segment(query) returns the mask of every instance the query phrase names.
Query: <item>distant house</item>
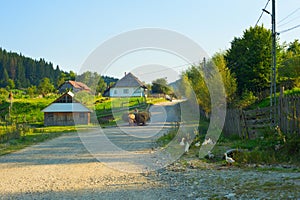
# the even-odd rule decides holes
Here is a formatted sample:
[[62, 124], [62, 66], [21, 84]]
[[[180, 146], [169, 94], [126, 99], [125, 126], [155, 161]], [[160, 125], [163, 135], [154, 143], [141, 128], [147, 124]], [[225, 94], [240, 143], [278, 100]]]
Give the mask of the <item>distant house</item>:
[[86, 107], [82, 104], [74, 99], [74, 95], [73, 93], [69, 91], [61, 96], [49, 105], [49, 106], [42, 110], [43, 113], [44, 111], [44, 126], [65, 126], [79, 124], [86, 124], [86, 125], [90, 123], [90, 115], [91, 111]]
[[80, 91], [84, 91], [89, 92], [91, 93], [92, 91], [87, 85], [81, 82], [79, 82], [70, 80], [68, 81], [67, 81], [60, 85], [58, 88], [59, 93], [64, 93], [68, 91], [72, 91], [72, 92], [76, 93]]
[[145, 97], [146, 95], [145, 91], [147, 90], [147, 87], [135, 76], [131, 73], [124, 74], [126, 75], [122, 78], [106, 92], [111, 97]]

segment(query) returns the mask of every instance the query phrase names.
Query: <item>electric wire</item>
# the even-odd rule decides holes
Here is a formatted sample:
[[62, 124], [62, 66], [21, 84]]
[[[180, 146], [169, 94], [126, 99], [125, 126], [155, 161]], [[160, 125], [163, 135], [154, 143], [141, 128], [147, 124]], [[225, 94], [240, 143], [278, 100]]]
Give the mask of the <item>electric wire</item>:
[[[263, 15], [264, 11], [262, 11], [262, 12], [255, 25], [256, 27], [257, 25], [261, 19]], [[264, 10], [266, 9], [270, 1], [271, 0], [268, 0], [263, 10]]]
[[290, 20], [283, 24], [281, 24], [277, 27], [281, 27], [288, 24], [293, 21], [297, 19], [300, 19], [300, 16], [298, 16]]
[[298, 11], [300, 10], [300, 7], [296, 9], [291, 13], [279, 21], [277, 24], [279, 24], [286, 20], [287, 19]]
[[278, 34], [280, 34], [285, 33], [300, 27], [300, 23], [299, 25], [297, 25], [288, 29], [286, 29], [282, 31], [278, 32]]

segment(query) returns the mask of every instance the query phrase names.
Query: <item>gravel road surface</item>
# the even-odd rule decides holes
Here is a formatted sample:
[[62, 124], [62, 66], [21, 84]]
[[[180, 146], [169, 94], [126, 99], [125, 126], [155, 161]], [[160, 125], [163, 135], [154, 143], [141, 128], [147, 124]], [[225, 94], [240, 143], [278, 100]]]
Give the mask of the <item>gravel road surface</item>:
[[[120, 159], [110, 160], [110, 162], [118, 160], [117, 164], [111, 166], [104, 162], [99, 162], [99, 155], [91, 155], [84, 145], [78, 133], [67, 133], [60, 137], [22, 150], [11, 154], [0, 157], [0, 199], [199, 199], [300, 199], [300, 171], [291, 169], [275, 171], [263, 170], [255, 168], [251, 169], [240, 169], [233, 167], [219, 166], [203, 163], [196, 159], [188, 161], [183, 168], [182, 162], [177, 161], [165, 168], [154, 171], [139, 173], [130, 173], [117, 170], [114, 166], [121, 166], [136, 165]], [[171, 111], [161, 106], [152, 109], [153, 114], [161, 117], [159, 121], [157, 117], [145, 127], [129, 127], [125, 125], [121, 128], [109, 128], [105, 130], [105, 134], [114, 144], [134, 153], [142, 155], [155, 150], [154, 138], [164, 133], [171, 122], [169, 115]], [[125, 135], [131, 135], [130, 139], [124, 139]], [[145, 137], [150, 133], [154, 133], [149, 137]], [[138, 133], [142, 134], [137, 137]]]

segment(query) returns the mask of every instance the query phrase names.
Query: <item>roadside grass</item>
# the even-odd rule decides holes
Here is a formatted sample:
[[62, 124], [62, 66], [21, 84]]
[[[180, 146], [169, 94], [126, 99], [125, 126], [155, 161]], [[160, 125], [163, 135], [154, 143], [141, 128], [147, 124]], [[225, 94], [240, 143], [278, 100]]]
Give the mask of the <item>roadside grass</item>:
[[[211, 152], [215, 155], [213, 159], [209, 159], [205, 157], [201, 160], [207, 163], [212, 163], [218, 165], [226, 165], [224, 158], [224, 153], [230, 149], [235, 149], [234, 153], [230, 155], [236, 162], [232, 165], [244, 168], [250, 166], [271, 166], [266, 168], [258, 168], [262, 170], [287, 170], [294, 171], [296, 168], [285, 167], [288, 169], [282, 169], [276, 166], [300, 166], [300, 137], [296, 134], [284, 135], [279, 131], [274, 133], [267, 133], [262, 137], [254, 139], [242, 139], [237, 136], [223, 136], [222, 134]], [[198, 134], [195, 138], [191, 145], [188, 153], [186, 153], [181, 157], [180, 162], [183, 162], [187, 160], [199, 160], [199, 147], [195, 147], [195, 143], [200, 142], [201, 145], [205, 138], [205, 134]], [[177, 134], [177, 130], [170, 130], [168, 134], [164, 135], [157, 140], [157, 144], [162, 147], [167, 146]], [[201, 123], [203, 129], [207, 128], [208, 122]], [[179, 139], [176, 144], [179, 145]]]
[[245, 140], [238, 138], [221, 138], [218, 143], [219, 145], [228, 146], [229, 148], [242, 150], [234, 155], [236, 162], [242, 164], [254, 164], [252, 163], [261, 164], [277, 164], [282, 163], [289, 164], [293, 164], [300, 165], [300, 137], [296, 134], [284, 135], [279, 132], [272, 133], [266, 134], [262, 137], [254, 139], [249, 140]]
[[157, 139], [156, 144], [157, 142], [158, 146], [162, 147], [166, 147], [174, 138], [177, 134], [178, 130], [179, 129], [174, 128], [170, 129], [167, 133], [168, 134], [165, 134]]
[[28, 128], [26, 132], [22, 133], [19, 137], [0, 144], [0, 156], [3, 155], [11, 153], [22, 149], [29, 146], [42, 142], [53, 139], [67, 133], [75, 132], [80, 129], [81, 130], [88, 129], [92, 127], [93, 126], [87, 125], [83, 125], [81, 126], [54, 126], [44, 127]]

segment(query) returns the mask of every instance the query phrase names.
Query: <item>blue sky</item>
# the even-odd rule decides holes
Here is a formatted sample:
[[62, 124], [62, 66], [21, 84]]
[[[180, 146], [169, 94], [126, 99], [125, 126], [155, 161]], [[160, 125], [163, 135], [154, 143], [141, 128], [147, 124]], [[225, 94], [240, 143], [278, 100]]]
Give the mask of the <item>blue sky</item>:
[[[121, 33], [141, 28], [152, 27], [172, 30], [187, 36], [196, 42], [210, 55], [221, 50], [228, 49], [233, 38], [241, 36], [244, 30], [255, 24], [267, 0], [188, 0], [138, 0], [85, 0], [25, 0], [2, 0], [0, 4], [2, 9], [0, 13], [1, 24], [0, 33], [0, 47], [10, 51], [17, 52], [35, 59], [44, 58], [66, 71], [72, 70], [78, 72], [87, 57], [103, 42]], [[277, 30], [281, 31], [300, 24], [300, 0], [277, 0], [277, 23]], [[300, 28], [281, 34], [279, 40], [289, 42], [300, 37]], [[120, 78], [126, 69], [121, 69], [121, 65], [107, 74]], [[264, 23], [265, 27], [271, 28], [269, 14], [264, 14], [259, 24]], [[296, 12], [281, 23], [280, 21], [296, 10]], [[271, 1], [267, 9], [270, 10]]]

